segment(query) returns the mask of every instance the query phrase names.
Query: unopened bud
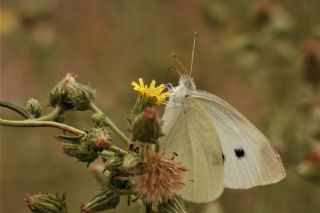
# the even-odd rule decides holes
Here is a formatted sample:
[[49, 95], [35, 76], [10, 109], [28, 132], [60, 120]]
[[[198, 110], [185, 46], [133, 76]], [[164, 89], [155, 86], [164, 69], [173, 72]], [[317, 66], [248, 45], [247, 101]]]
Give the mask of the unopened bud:
[[106, 118], [105, 114], [101, 113], [94, 113], [92, 116], [93, 123], [94, 123], [96, 127], [102, 127], [106, 126], [105, 118], [106, 120]]
[[95, 151], [100, 151], [107, 148], [110, 142], [110, 138], [109, 134], [105, 128], [95, 128], [90, 130], [86, 137], [87, 142], [92, 145], [93, 149], [97, 150]]
[[139, 165], [142, 161], [141, 157], [136, 153], [134, 152], [130, 152], [124, 156], [123, 161], [122, 168], [126, 170], [129, 170], [134, 168]]
[[26, 103], [26, 107], [25, 107], [28, 112], [34, 117], [32, 118], [37, 118], [41, 116], [42, 109], [40, 104], [36, 99], [33, 98], [29, 99]]
[[114, 169], [119, 167], [122, 166], [123, 162], [123, 157], [116, 154], [113, 156], [111, 156], [106, 159], [105, 160], [105, 165], [106, 169]]
[[185, 207], [183, 202], [182, 198], [176, 195], [173, 198], [166, 202], [162, 203], [159, 204], [158, 207], [159, 212], [164, 213], [186, 213]]
[[76, 157], [79, 161], [84, 162], [90, 163], [95, 160], [98, 156], [98, 154], [92, 149], [88, 143], [84, 142], [80, 142], [79, 144], [63, 143], [63, 152], [67, 155], [72, 157]]
[[55, 86], [52, 90], [50, 94], [50, 105], [56, 107], [54, 106], [59, 106], [66, 110], [77, 110], [81, 111], [86, 110], [90, 108], [91, 103], [95, 101], [95, 92], [89, 87], [80, 83], [76, 82], [76, 76], [73, 74], [68, 73], [64, 79]]
[[103, 189], [96, 195], [86, 204], [81, 206], [81, 212], [84, 213], [91, 213], [106, 210], [115, 208], [119, 203], [120, 201], [120, 197], [118, 193], [114, 190], [110, 188], [106, 187]]
[[39, 194], [28, 194], [26, 200], [25, 198], [25, 203], [26, 205], [32, 212], [37, 213], [49, 213], [47, 212], [54, 213], [67, 213], [66, 205], [65, 200], [65, 195], [63, 194], [61, 198], [57, 195], [55, 195], [47, 193], [46, 194], [42, 193], [37, 193]]
[[133, 140], [137, 140], [141, 142], [148, 143], [156, 143], [158, 138], [163, 135], [162, 134], [160, 123], [157, 114], [156, 110], [154, 108], [148, 107], [141, 113], [135, 118], [133, 125]]

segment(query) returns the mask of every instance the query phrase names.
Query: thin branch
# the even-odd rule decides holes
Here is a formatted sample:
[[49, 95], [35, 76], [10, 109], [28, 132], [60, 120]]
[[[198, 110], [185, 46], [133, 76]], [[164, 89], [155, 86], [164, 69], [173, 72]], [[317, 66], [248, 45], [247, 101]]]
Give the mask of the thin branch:
[[29, 119], [30, 118], [30, 114], [21, 106], [8, 102], [6, 102], [0, 101], [0, 106], [6, 108], [7, 108], [16, 112], [26, 119]]
[[83, 131], [68, 125], [56, 122], [51, 121], [47, 121], [31, 120], [16, 121], [12, 120], [8, 120], [0, 119], [0, 125], [6, 126], [19, 127], [51, 127], [63, 130], [67, 132], [71, 133], [75, 135], [81, 135], [86, 133]]
[[48, 114], [43, 116], [42, 116], [38, 118], [32, 120], [41, 121], [52, 121], [59, 117], [63, 112], [63, 109], [61, 107], [57, 106]]
[[124, 155], [128, 154], [128, 152], [116, 146], [112, 145], [111, 146], [110, 145], [108, 149], [119, 154]]

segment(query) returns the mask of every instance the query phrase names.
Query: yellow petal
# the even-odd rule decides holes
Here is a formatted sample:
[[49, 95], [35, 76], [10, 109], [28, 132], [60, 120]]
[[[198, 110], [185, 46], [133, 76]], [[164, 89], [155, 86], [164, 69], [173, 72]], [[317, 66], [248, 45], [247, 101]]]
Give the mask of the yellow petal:
[[142, 78], [139, 78], [139, 83], [141, 88], [145, 88], [144, 82]]
[[155, 87], [156, 81], [154, 80], [152, 80], [150, 84], [150, 89], [155, 89]]
[[139, 88], [140, 87], [138, 83], [133, 81], [132, 81], [131, 85], [135, 88]]

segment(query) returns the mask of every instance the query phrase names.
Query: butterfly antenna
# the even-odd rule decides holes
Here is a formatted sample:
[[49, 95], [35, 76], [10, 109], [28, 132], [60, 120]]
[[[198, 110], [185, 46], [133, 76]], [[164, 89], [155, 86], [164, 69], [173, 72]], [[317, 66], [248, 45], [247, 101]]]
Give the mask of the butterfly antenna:
[[190, 76], [191, 76], [193, 68], [194, 56], [195, 49], [196, 43], [196, 38], [198, 33], [196, 32], [194, 33], [193, 46], [191, 58], [190, 71]]
[[[187, 73], [187, 69], [186, 68], [179, 59], [176, 55], [175, 53], [170, 54], [174, 57], [172, 58], [175, 58], [176, 62], [182, 67], [185, 72], [186, 73]], [[181, 77], [181, 74], [177, 71], [180, 75]]]
[[181, 73], [174, 67], [169, 67], [166, 74], [165, 81], [163, 82], [167, 82], [168, 81], [169, 73], [170, 71], [174, 71], [179, 74], [180, 78], [181, 77]]

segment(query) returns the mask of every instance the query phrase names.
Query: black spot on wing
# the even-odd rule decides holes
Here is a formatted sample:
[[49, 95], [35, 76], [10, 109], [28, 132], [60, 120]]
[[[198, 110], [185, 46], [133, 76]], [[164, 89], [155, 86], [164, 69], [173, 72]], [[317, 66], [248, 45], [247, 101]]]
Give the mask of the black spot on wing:
[[237, 148], [239, 149], [234, 149], [235, 154], [238, 159], [240, 159], [244, 157], [245, 157], [245, 153], [243, 149], [241, 148]]
[[224, 163], [225, 161], [225, 157], [223, 153], [222, 152], [222, 157]]

